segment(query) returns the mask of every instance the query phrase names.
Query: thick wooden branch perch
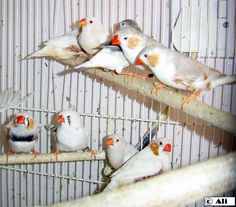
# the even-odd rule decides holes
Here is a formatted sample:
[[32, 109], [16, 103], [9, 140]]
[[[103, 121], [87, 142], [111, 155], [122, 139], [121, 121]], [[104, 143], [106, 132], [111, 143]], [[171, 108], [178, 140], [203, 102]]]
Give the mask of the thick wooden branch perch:
[[[125, 82], [124, 79], [125, 76], [121, 75], [114, 75], [110, 72], [99, 71], [95, 76], [111, 81], [124, 87], [142, 94], [155, 100], [168, 105], [179, 110], [181, 110], [182, 103], [186, 96], [173, 90], [173, 89], [165, 87], [166, 88], [162, 88], [158, 94], [152, 94], [151, 92], [153, 88], [153, 84], [149, 82], [142, 79], [136, 80], [131, 81], [131, 78], [127, 78]], [[184, 106], [183, 111], [212, 125], [223, 129], [236, 135], [236, 116], [232, 115], [221, 110], [219, 110], [198, 100], [193, 100], [188, 104]], [[85, 73], [93, 74], [95, 73], [95, 69], [88, 69]]]
[[59, 153], [57, 161], [55, 154], [51, 153], [43, 153], [36, 157], [32, 154], [16, 154], [8, 156], [8, 161], [7, 163], [7, 158], [5, 154], [4, 155], [0, 155], [0, 164], [20, 164], [45, 163], [49, 163], [75, 161], [94, 160], [101, 160], [105, 159], [105, 152], [103, 151], [95, 151], [96, 158], [93, 156], [92, 156], [90, 152], [79, 152], [63, 153]]
[[231, 153], [224, 156], [209, 160], [184, 168], [177, 170], [143, 181], [108, 192], [106, 192], [72, 201], [57, 204], [52, 206], [62, 207], [71, 207], [75, 206], [86, 207], [94, 207], [94, 205], [104, 207], [130, 207], [137, 206], [135, 207], [148, 206], [182, 206], [203, 199], [204, 196], [211, 196], [234, 189], [236, 186], [236, 153]]

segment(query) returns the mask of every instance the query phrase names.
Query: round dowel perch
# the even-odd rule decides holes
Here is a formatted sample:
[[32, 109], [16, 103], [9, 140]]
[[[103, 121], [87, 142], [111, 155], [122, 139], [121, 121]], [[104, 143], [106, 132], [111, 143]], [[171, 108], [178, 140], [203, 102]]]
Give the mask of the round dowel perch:
[[0, 155], [0, 164], [23, 164], [42, 163], [46, 163], [75, 161], [94, 160], [101, 160], [105, 159], [105, 152], [103, 151], [95, 151], [96, 158], [89, 152], [79, 152], [63, 153], [59, 153], [57, 161], [55, 154], [51, 153], [47, 153], [41, 154], [40, 155], [36, 157], [32, 154], [15, 154], [8, 156], [8, 161], [7, 163], [6, 155]]
[[[153, 88], [153, 84], [147, 81], [141, 79], [132, 81], [128, 76], [127, 81], [124, 81], [124, 75], [114, 75], [110, 72], [100, 71], [95, 75], [104, 79], [109, 80], [131, 90], [135, 91], [151, 98], [155, 100], [168, 105], [179, 110], [183, 111], [212, 125], [223, 129], [236, 135], [236, 116], [232, 115], [221, 110], [219, 110], [209, 105], [204, 103], [197, 100], [193, 100], [182, 109], [181, 108], [183, 101], [186, 97], [186, 96], [171, 89], [166, 87], [162, 88], [158, 94], [152, 94], [151, 92]], [[85, 72], [93, 75], [95, 73], [95, 69], [90, 69]]]
[[106, 192], [72, 201], [57, 204], [52, 206], [63, 207], [71, 207], [75, 206], [86, 207], [101, 207], [129, 207], [166, 206], [170, 207], [175, 206], [182, 206], [203, 199], [204, 196], [211, 196], [234, 189], [236, 186], [236, 153], [231, 153], [224, 156], [205, 161], [188, 167], [177, 170], [143, 181], [130, 185], [119, 188], [109, 192]]

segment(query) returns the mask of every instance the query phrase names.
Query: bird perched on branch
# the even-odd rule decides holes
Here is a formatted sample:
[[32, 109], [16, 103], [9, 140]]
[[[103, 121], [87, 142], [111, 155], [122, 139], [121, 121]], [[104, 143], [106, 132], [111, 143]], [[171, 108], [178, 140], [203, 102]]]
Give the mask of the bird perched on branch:
[[182, 107], [190, 101], [198, 96], [205, 91], [212, 89], [217, 86], [236, 82], [236, 76], [222, 74], [222, 73], [210, 67], [188, 57], [178, 52], [169, 49], [163, 46], [153, 46], [145, 48], [140, 54], [136, 62], [137, 65], [142, 65], [144, 64], [148, 66], [159, 80], [163, 83], [174, 88], [179, 89], [190, 91], [192, 94], [184, 100]]
[[86, 17], [88, 18], [84, 18], [79, 21], [79, 26], [81, 31], [78, 37], [78, 41], [83, 50], [87, 52], [88, 54], [92, 55], [96, 53], [101, 49], [100, 46], [103, 45], [108, 45], [111, 40], [111, 33], [96, 19], [92, 17]]
[[70, 33], [57, 37], [51, 39], [47, 41], [43, 44], [43, 48], [36, 52], [31, 55], [27, 56], [25, 59], [35, 58], [39, 58], [43, 57], [55, 59], [55, 60], [64, 62], [66, 60], [72, 60], [72, 62], [76, 65], [80, 64], [88, 59], [88, 55], [84, 52], [81, 49], [81, 48], [77, 42], [77, 37], [79, 34], [78, 30], [75, 30]]
[[[69, 109], [63, 111], [59, 113], [58, 119], [58, 123], [59, 125], [56, 131], [57, 139], [56, 145], [56, 149], [57, 149], [55, 153], [57, 158], [59, 156], [58, 155], [61, 151], [66, 152], [70, 152], [82, 150], [88, 148], [89, 138], [88, 132], [87, 131], [83, 125], [79, 113], [73, 110]], [[90, 149], [91, 154], [95, 156], [93, 151], [91, 150]]]
[[153, 176], [170, 169], [170, 163], [169, 159], [168, 154], [171, 150], [171, 145], [169, 141], [165, 138], [160, 139], [152, 140], [148, 146], [141, 151], [137, 153], [132, 157], [111, 176], [111, 181], [104, 190], [107, 191], [125, 185]]
[[102, 49], [97, 53], [89, 60], [86, 62], [81, 64], [74, 68], [77, 69], [79, 71], [84, 70], [90, 68], [103, 68], [109, 70], [115, 71], [118, 74], [123, 74], [122, 70], [127, 67], [128, 67], [129, 63], [124, 56], [120, 48], [116, 46], [104, 46], [104, 48]]
[[7, 162], [8, 160], [8, 156], [13, 153], [28, 153], [31, 151], [36, 157], [39, 153], [34, 150], [34, 147], [38, 139], [38, 134], [41, 127], [41, 125], [36, 123], [35, 119], [32, 116], [25, 112], [20, 112], [22, 113], [17, 114], [14, 119], [12, 119], [5, 127], [10, 130], [9, 131], [9, 139], [8, 141], [10, 148], [9, 152], [7, 154]]
[[138, 150], [134, 148], [135, 147], [131, 145], [127, 142], [126, 141], [124, 137], [119, 134], [113, 134], [106, 137], [106, 152], [108, 160], [111, 165], [115, 170], [122, 166], [128, 159], [138, 152]]

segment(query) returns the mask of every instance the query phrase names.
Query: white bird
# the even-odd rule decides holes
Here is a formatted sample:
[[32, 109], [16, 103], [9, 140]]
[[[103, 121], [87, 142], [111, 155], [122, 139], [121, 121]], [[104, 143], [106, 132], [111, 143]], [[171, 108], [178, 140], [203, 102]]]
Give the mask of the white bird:
[[126, 19], [114, 25], [113, 28], [114, 33], [115, 33], [120, 30], [124, 28], [130, 27], [135, 29], [139, 31], [142, 31], [138, 24], [134, 20], [130, 19]]
[[210, 67], [188, 57], [176, 51], [171, 50], [163, 46], [152, 46], [146, 48], [140, 53], [138, 58], [136, 64], [140, 65], [144, 64], [148, 66], [159, 80], [163, 83], [174, 88], [179, 89], [190, 91], [192, 93], [184, 102], [182, 106], [198, 96], [202, 93], [215, 87], [220, 85], [232, 83], [236, 83], [236, 76], [228, 75], [222, 73]]
[[137, 29], [130, 27], [126, 27], [116, 32], [112, 40], [112, 44], [114, 45], [118, 45], [121, 47], [124, 54], [124, 55], [130, 63], [130, 64], [134, 64], [138, 55], [141, 51], [143, 49], [148, 46], [155, 45], [160, 45], [156, 40], [146, 35], [142, 32], [137, 30]]
[[27, 100], [34, 94], [33, 92], [26, 96], [25, 97], [21, 96], [21, 91], [19, 90], [14, 92], [13, 88], [5, 90], [1, 92], [0, 93], [0, 112], [5, 109], [12, 107], [14, 107], [22, 103]]
[[[70, 152], [82, 150], [86, 149], [88, 146], [89, 140], [89, 136], [87, 131], [83, 125], [79, 113], [73, 110], [69, 109], [63, 111], [59, 113], [58, 120], [58, 124], [59, 124], [58, 128], [56, 132], [57, 137], [56, 148], [57, 149], [56, 154], [56, 158], [61, 151], [66, 152]], [[92, 150], [91, 149], [91, 154], [93, 154]]]
[[38, 134], [41, 127], [41, 125], [36, 123], [35, 119], [32, 116], [25, 112], [20, 112], [22, 113], [17, 114], [15, 118], [10, 121], [5, 127], [9, 129], [9, 139], [10, 151], [6, 154], [9, 155], [11, 154], [11, 152], [22, 153], [28, 153], [31, 151], [36, 157], [39, 153], [34, 150], [34, 147], [38, 139]]
[[137, 153], [132, 157], [111, 176], [111, 181], [104, 190], [106, 191], [114, 189], [127, 184], [133, 183], [142, 179], [150, 177], [166, 171], [171, 168], [169, 159], [168, 154], [171, 150], [171, 145], [169, 141], [164, 138], [152, 140], [148, 146], [141, 151]]
[[88, 18], [81, 19], [79, 23], [81, 30], [81, 31], [78, 37], [78, 41], [83, 50], [87, 52], [88, 54], [92, 55], [96, 53], [101, 49], [100, 47], [101, 45], [105, 45], [109, 43], [111, 39], [111, 35], [109, 31], [103, 26], [102, 25], [99, 21], [92, 17], [86, 17]]
[[42, 57], [51, 58], [55, 59], [59, 61], [71, 60], [72, 59], [76, 64], [80, 64], [88, 59], [88, 55], [82, 51], [78, 43], [77, 42], [77, 37], [79, 33], [78, 30], [75, 30], [70, 33], [57, 37], [51, 39], [45, 42], [42, 49], [25, 58], [25, 59]]
[[118, 46], [106, 46], [97, 53], [89, 60], [86, 62], [81, 64], [74, 68], [77, 69], [79, 71], [90, 68], [103, 68], [105, 69], [114, 71], [119, 74], [122, 74], [122, 70], [128, 66], [130, 64], [129, 63], [124, 56], [121, 50]]
[[113, 135], [109, 135], [106, 140], [106, 152], [109, 162], [114, 169], [118, 169], [120, 167], [130, 158], [139, 151], [136, 149], [126, 141], [124, 137], [119, 134], [111, 134]]

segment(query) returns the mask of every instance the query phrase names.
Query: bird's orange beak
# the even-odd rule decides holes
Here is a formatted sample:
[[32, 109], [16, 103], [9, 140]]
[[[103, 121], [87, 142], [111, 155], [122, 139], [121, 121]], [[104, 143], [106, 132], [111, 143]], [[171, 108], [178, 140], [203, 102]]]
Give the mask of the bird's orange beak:
[[65, 122], [64, 117], [61, 115], [59, 115], [58, 118], [58, 123], [61, 124], [63, 122]]
[[113, 145], [113, 138], [109, 137], [108, 139], [107, 137], [106, 143], [108, 146], [111, 145]]
[[164, 147], [164, 151], [171, 152], [171, 144], [166, 144]]
[[87, 21], [86, 18], [84, 18], [80, 20], [79, 25], [80, 26], [86, 26], [87, 25]]
[[136, 65], [143, 65], [145, 63], [139, 58], [138, 58], [135, 64]]
[[16, 117], [17, 121], [17, 124], [24, 124], [25, 118], [23, 115], [20, 115]]
[[120, 45], [120, 41], [118, 35], [115, 35], [112, 40], [112, 45]]

